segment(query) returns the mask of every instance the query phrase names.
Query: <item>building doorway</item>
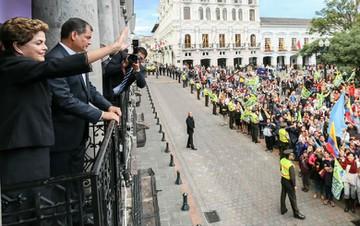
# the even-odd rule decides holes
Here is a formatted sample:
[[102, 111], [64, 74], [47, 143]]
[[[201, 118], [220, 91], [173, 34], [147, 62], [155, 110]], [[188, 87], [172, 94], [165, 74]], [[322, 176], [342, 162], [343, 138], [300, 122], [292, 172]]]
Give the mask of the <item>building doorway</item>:
[[185, 65], [189, 68], [193, 68], [193, 60], [183, 60], [183, 65]]
[[249, 64], [255, 66], [257, 66], [257, 57], [250, 57], [249, 60]]
[[267, 56], [263, 58], [263, 64], [266, 68], [266, 66], [271, 66], [271, 61], [272, 57], [271, 56]]
[[278, 56], [277, 59], [277, 66], [284, 66], [285, 64], [285, 56]]
[[242, 58], [238, 57], [240, 58], [234, 58], [234, 68], [240, 68], [242, 64]]
[[217, 61], [217, 65], [220, 67], [225, 68], [226, 66], [226, 58], [219, 58]]
[[210, 59], [201, 59], [200, 63], [202, 67], [203, 65], [205, 68], [210, 67]]

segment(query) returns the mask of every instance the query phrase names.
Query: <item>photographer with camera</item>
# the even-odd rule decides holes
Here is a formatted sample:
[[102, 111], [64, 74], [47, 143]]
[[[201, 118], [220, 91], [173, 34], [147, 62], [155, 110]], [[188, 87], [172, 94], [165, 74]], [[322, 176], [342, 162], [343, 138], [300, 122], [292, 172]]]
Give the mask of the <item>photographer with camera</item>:
[[146, 86], [145, 76], [145, 72], [144, 67], [140, 64], [147, 58], [147, 52], [145, 48], [141, 47], [134, 47], [133, 54], [129, 54], [125, 51], [120, 52], [113, 56], [109, 63], [106, 65], [105, 70], [104, 76], [110, 84], [112, 96], [111, 101], [115, 100], [115, 96], [119, 95], [130, 87], [130, 86], [135, 80], [138, 87], [143, 88]]

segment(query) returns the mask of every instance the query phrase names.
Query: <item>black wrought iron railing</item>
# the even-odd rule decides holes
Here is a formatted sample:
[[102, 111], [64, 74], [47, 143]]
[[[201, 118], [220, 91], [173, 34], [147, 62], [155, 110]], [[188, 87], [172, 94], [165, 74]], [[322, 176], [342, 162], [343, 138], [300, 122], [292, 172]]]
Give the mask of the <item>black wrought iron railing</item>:
[[70, 175], [4, 186], [0, 187], [1, 201], [1, 210], [0, 214], [3, 226], [27, 225], [45, 226], [52, 225], [61, 225], [66, 226], [92, 224], [98, 226], [116, 226], [127, 225], [127, 208], [126, 203], [127, 183], [130, 178], [129, 173], [131, 164], [131, 151], [135, 148], [136, 140], [136, 129], [136, 118], [134, 92], [131, 90], [121, 95], [118, 103], [122, 110], [121, 122], [119, 125], [114, 121], [92, 125], [92, 130], [87, 148], [85, 159], [84, 172], [76, 175]]

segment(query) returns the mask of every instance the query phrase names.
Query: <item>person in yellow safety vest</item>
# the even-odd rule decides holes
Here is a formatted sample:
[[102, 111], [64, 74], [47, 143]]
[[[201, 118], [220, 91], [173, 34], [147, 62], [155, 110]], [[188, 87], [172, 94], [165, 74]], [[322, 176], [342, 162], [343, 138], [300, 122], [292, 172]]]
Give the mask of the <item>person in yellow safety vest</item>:
[[192, 95], [193, 93], [194, 86], [195, 84], [193, 79], [190, 79], [190, 91]]
[[217, 115], [217, 106], [218, 98], [216, 92], [212, 92], [211, 100], [213, 105], [213, 114], [216, 115]]
[[232, 129], [233, 129], [234, 120], [234, 116], [236, 108], [234, 103], [232, 99], [231, 99], [228, 104], [229, 116], [229, 128]]
[[208, 107], [209, 97], [209, 92], [207, 88], [205, 87], [203, 91], [205, 98], [205, 106]]
[[251, 127], [251, 132], [252, 140], [254, 143], [258, 143], [259, 129], [259, 112], [255, 109], [253, 109], [250, 117]]
[[287, 133], [286, 126], [287, 126], [285, 122], [282, 122], [280, 125], [281, 128], [280, 128], [278, 133], [279, 137], [279, 154], [281, 159], [283, 156], [283, 151], [287, 149], [289, 145], [289, 141], [290, 139], [288, 131]]
[[200, 96], [201, 86], [199, 82], [197, 82], [195, 86], [196, 86], [197, 94], [197, 99], [200, 100]]
[[285, 203], [286, 195], [288, 195], [291, 205], [293, 211], [293, 215], [294, 217], [302, 220], [306, 218], [305, 217], [302, 213], [301, 214], [297, 206], [296, 195], [296, 184], [295, 171], [295, 167], [292, 161], [295, 159], [295, 155], [294, 155], [293, 151], [288, 149], [283, 152], [284, 153], [284, 157], [280, 159], [281, 182], [281, 188], [282, 186], [281, 195], [280, 205], [281, 207], [281, 213], [282, 215], [286, 213], [288, 211]]
[[186, 80], [187, 82], [186, 74], [187, 73], [183, 72], [181, 77], [183, 82], [183, 88], [186, 88], [187, 84]]

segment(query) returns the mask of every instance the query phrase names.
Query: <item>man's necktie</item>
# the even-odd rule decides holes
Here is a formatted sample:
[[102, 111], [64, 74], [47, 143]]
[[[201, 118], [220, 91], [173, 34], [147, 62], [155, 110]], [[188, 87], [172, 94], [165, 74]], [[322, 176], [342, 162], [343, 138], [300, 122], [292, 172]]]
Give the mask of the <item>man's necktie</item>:
[[126, 74], [124, 78], [120, 84], [113, 89], [114, 94], [117, 95], [121, 94], [124, 90], [127, 84], [127, 83], [131, 76], [133, 69], [132, 67]]

